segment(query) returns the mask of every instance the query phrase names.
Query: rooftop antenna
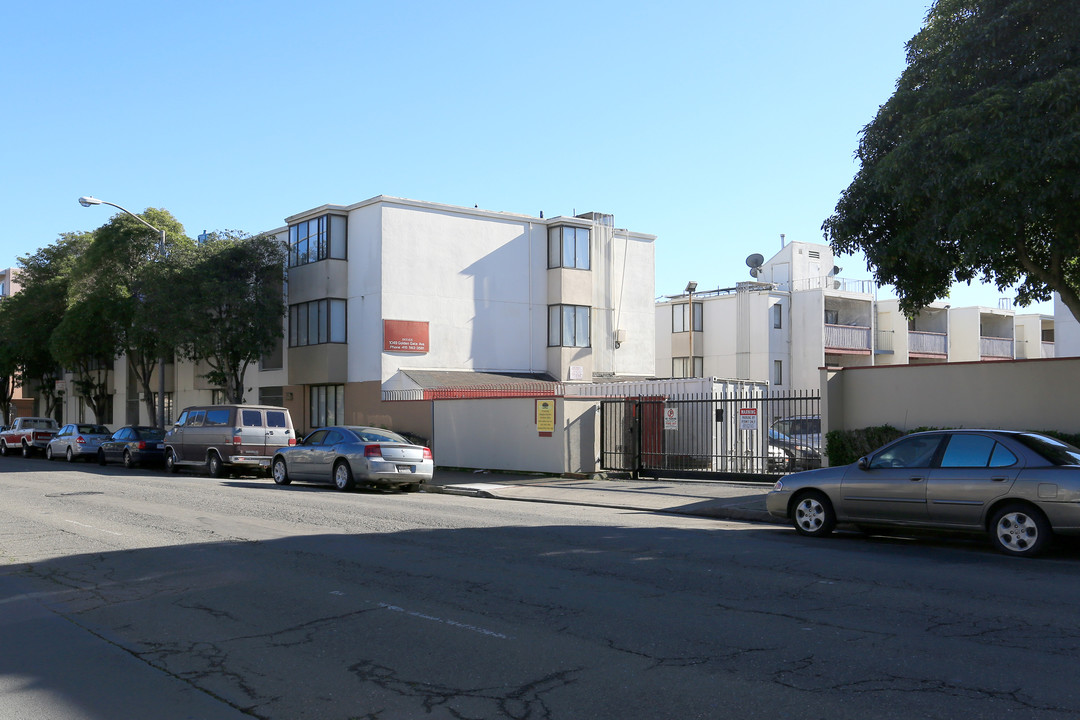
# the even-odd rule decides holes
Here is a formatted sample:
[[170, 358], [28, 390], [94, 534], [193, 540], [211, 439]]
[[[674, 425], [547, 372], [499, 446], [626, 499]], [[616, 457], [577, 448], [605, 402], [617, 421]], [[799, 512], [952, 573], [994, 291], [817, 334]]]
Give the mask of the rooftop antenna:
[[747, 266], [750, 268], [750, 275], [756, 279], [761, 274], [761, 267], [764, 261], [764, 256], [758, 253], [754, 253], [747, 257], [745, 261]]

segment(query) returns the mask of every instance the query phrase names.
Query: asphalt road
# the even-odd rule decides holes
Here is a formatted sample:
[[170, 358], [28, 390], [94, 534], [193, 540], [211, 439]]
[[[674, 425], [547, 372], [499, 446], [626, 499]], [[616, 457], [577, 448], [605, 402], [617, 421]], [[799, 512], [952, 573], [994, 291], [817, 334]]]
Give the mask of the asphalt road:
[[1080, 718], [1080, 688], [1073, 677], [1080, 636], [1075, 617], [1080, 553], [1068, 546], [1041, 560], [1019, 561], [992, 553], [984, 543], [937, 539], [867, 538], [851, 534], [811, 543], [784, 527], [616, 510], [434, 494], [338, 493], [326, 486], [277, 486], [265, 479], [224, 480], [0, 457], [0, 717], [7, 719], [230, 718], [521, 718], [680, 718]]

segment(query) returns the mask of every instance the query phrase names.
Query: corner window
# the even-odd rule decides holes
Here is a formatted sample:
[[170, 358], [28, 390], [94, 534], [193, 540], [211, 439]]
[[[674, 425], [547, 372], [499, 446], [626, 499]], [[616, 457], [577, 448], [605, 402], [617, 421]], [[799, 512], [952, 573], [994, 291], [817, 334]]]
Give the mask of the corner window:
[[[683, 304], [672, 305], [672, 332], [677, 333], [684, 332], [688, 332], [691, 326], [690, 321], [690, 307], [689, 303], [681, 303]], [[693, 328], [694, 332], [702, 332], [702, 325], [703, 307], [701, 303], [694, 302], [693, 305]]]
[[591, 266], [590, 257], [590, 229], [571, 226], [558, 226], [549, 228], [549, 268], [569, 268], [589, 270]]
[[296, 347], [328, 343], [347, 343], [346, 324], [346, 301], [342, 299], [324, 299], [289, 306], [289, 347]]
[[337, 215], [326, 215], [289, 226], [289, 266], [293, 267], [331, 258], [345, 260], [347, 243], [346, 217]]
[[590, 308], [586, 306], [562, 305], [550, 305], [549, 310], [549, 332], [548, 347], [590, 347]]

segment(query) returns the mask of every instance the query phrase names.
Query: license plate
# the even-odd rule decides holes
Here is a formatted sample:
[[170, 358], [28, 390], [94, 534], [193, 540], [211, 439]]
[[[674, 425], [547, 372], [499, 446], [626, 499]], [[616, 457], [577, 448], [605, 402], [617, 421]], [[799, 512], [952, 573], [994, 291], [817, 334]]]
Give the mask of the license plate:
[[158, 449], [162, 449], [164, 448], [164, 444], [162, 443], [158, 443], [156, 447]]
[[398, 465], [398, 473], [415, 473], [416, 469], [415, 465], [406, 466], [404, 465]]

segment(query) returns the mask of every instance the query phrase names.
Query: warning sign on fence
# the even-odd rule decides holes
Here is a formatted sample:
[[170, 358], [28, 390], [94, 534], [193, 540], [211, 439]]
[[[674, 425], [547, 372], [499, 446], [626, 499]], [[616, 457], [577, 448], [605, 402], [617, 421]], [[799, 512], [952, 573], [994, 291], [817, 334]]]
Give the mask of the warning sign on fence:
[[676, 407], [667, 407], [664, 412], [664, 430], [678, 430], [678, 412]]
[[739, 408], [739, 429], [754, 431], [758, 429], [758, 412], [757, 408]]

